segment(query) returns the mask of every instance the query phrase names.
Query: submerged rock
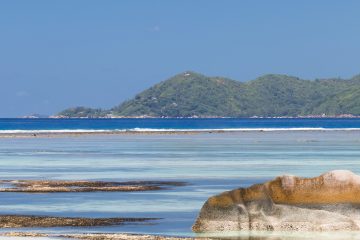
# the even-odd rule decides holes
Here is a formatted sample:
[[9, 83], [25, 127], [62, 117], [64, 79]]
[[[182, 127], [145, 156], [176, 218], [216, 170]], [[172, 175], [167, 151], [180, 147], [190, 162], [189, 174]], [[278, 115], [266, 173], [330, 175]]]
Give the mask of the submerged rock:
[[360, 177], [349, 171], [343, 170], [335, 170], [314, 178], [304, 178], [293, 176], [281, 176], [263, 184], [257, 184], [250, 187], [237, 189], [209, 198], [203, 206], [199, 215], [193, 227], [193, 231], [197, 232], [220, 231], [256, 230], [283, 231], [327, 231], [342, 230], [351, 231], [360, 230]]

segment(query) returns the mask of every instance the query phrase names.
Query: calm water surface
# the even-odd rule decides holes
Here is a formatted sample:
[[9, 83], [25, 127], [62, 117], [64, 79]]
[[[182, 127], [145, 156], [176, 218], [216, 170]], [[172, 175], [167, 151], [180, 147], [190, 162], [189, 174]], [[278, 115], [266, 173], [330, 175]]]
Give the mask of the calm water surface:
[[[315, 131], [293, 132], [286, 131], [282, 132], [246, 132], [215, 134], [175, 135], [131, 135], [68, 137], [58, 138], [0, 139], [0, 179], [60, 179], [73, 180], [80, 179], [122, 181], [133, 180], [167, 180], [186, 181], [188, 185], [163, 191], [123, 193], [110, 192], [34, 194], [18, 193], [0, 193], [0, 214], [33, 214], [67, 216], [106, 217], [161, 217], [155, 224], [145, 224], [89, 228], [61, 228], [39, 229], [45, 232], [128, 232], [158, 234], [192, 236], [191, 227], [201, 206], [208, 197], [223, 191], [264, 181], [286, 173], [302, 176], [315, 176], [329, 170], [338, 169], [348, 169], [360, 174], [360, 131]], [[304, 236], [290, 236], [291, 239], [304, 238]], [[328, 235], [322, 238], [329, 239]]]
[[230, 129], [245, 129], [249, 130], [254, 129], [297, 129], [301, 128], [306, 129], [360, 129], [360, 118], [211, 118], [207, 119], [201, 118], [179, 119], [175, 118], [155, 118], [133, 119], [23, 119], [19, 118], [13, 119], [0, 119], [0, 133], [11, 131], [35, 131], [39, 130], [54, 131], [65, 131], [92, 130], [96, 131], [103, 130], [167, 130], [171, 129], [176, 130]]

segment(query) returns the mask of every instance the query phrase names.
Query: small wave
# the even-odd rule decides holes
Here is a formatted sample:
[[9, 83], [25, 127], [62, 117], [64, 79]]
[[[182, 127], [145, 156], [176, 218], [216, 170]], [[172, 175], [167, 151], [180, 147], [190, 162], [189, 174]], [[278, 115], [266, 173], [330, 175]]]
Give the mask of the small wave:
[[164, 128], [160, 129], [150, 128], [136, 128], [123, 130], [123, 131], [138, 132], [254, 132], [262, 132], [283, 131], [359, 131], [360, 129], [360, 128], [321, 128], [309, 127], [303, 128], [292, 127], [288, 128], [225, 128], [193, 129], [170, 129]]
[[105, 132], [124, 131], [126, 130], [121, 130], [113, 129], [115, 130], [105, 129], [95, 129], [97, 130], [91, 129], [67, 129], [47, 130], [42, 129], [32, 130], [24, 130], [19, 129], [15, 130], [0, 130], [0, 134], [24, 134], [43, 133], [95, 133], [100, 132], [98, 133]]
[[31, 134], [42, 133], [46, 134], [57, 133], [97, 133], [136, 132], [263, 132], [286, 131], [359, 131], [360, 128], [338, 128], [306, 127], [292, 127], [288, 128], [225, 128], [193, 129], [189, 129], [159, 128], [142, 128], [120, 129], [64, 129], [48, 130], [44, 129], [32, 130], [24, 130], [20, 129], [12, 130], [0, 130], [0, 134]]

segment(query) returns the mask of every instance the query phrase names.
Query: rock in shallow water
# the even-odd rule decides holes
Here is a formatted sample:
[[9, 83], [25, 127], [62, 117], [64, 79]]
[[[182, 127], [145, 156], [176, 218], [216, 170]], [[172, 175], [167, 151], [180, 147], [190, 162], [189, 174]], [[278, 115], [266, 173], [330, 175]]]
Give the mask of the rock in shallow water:
[[25, 215], [0, 215], [0, 228], [20, 228], [27, 227], [25, 228], [50, 227], [87, 227], [106, 226], [119, 225], [133, 223], [137, 223], [137, 224], [154, 220], [158, 220], [160, 218], [95, 218], [73, 217], [67, 217], [47, 216]]
[[180, 186], [184, 186], [187, 184], [183, 182], [165, 181], [140, 181], [118, 182], [92, 181], [85, 181], [43, 180], [0, 180], [0, 192], [16, 192], [39, 193], [47, 193], [70, 192], [124, 192], [147, 191], [163, 190], [168, 189], [171, 187]]
[[193, 227], [193, 231], [198, 232], [221, 231], [256, 230], [299, 231], [333, 231], [337, 230], [352, 231], [360, 230], [360, 177], [349, 171], [343, 170], [335, 170], [314, 178], [302, 178], [294, 176], [281, 176], [263, 184], [257, 184], [250, 187], [237, 189], [209, 198], [203, 206], [197, 219]]

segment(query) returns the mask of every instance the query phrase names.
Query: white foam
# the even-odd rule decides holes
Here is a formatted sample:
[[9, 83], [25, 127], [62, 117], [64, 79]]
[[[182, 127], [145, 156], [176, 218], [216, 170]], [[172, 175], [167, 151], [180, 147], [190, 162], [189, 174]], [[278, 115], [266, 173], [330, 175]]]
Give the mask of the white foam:
[[212, 128], [206, 129], [184, 129], [162, 128], [143, 128], [121, 129], [67, 129], [47, 130], [43, 129], [31, 130], [20, 129], [12, 130], [0, 130], [0, 134], [26, 134], [47, 133], [51, 134], [52, 133], [96, 133], [129, 132], [264, 132], [287, 131], [360, 131], [360, 128], [301, 128], [294, 127], [290, 128], [228, 128], [216, 129]]
[[219, 129], [215, 128], [209, 129], [169, 129], [164, 128], [164, 129], [142, 128], [136, 128], [125, 130], [128, 131], [151, 132], [157, 131], [164, 132], [188, 132], [186, 131], [199, 132], [219, 131], [230, 132], [237, 132], [258, 131], [356, 131], [360, 130], [360, 128], [298, 128], [294, 127], [292, 128], [225, 128]]

